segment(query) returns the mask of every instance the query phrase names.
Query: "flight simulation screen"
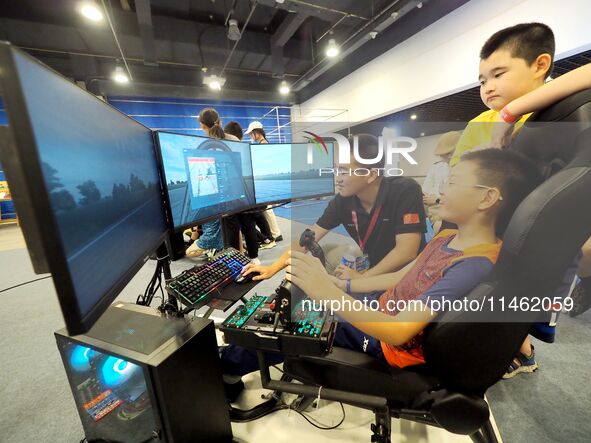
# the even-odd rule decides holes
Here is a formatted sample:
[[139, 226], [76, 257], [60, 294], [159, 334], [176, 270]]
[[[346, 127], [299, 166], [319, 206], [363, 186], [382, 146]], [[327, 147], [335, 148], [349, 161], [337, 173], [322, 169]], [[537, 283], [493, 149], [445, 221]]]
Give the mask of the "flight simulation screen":
[[301, 143], [291, 144], [261, 144], [251, 145], [251, 152], [253, 167], [254, 185], [257, 204], [262, 204], [324, 196], [334, 194], [334, 177], [332, 171], [334, 167], [334, 151], [332, 143], [326, 143], [321, 148], [317, 145]]
[[255, 204], [252, 171], [249, 144], [240, 142], [214, 139], [189, 135], [157, 132], [164, 171], [164, 175], [173, 222], [175, 229], [193, 225], [204, 220], [243, 210]]
[[[167, 230], [164, 206], [161, 191], [157, 158], [151, 131], [80, 88], [27, 55], [15, 49], [12, 53], [24, 103], [7, 103], [8, 111], [26, 108], [35, 144], [19, 147], [26, 155], [27, 165], [23, 165], [24, 172], [15, 171], [31, 182], [36, 181], [35, 193], [46, 193], [51, 212], [44, 212], [41, 219], [31, 222], [47, 225], [47, 220], [55, 220], [57, 231], [50, 236], [62, 245], [58, 248], [47, 252], [47, 256], [67, 267], [62, 275], [54, 276], [59, 298], [70, 307], [74, 306], [70, 297], [75, 297], [82, 320], [100, 302], [109, 303], [131, 277], [130, 270], [150, 254], [162, 240]], [[66, 318], [69, 327], [73, 325], [72, 319]], [[32, 176], [38, 169], [42, 177]]]

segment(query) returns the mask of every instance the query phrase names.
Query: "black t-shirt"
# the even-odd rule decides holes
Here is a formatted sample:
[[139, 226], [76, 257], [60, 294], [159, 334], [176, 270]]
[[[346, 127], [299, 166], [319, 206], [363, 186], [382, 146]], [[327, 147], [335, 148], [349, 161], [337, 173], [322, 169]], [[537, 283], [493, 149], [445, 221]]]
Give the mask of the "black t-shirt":
[[[364, 252], [368, 254], [370, 266], [374, 266], [396, 247], [395, 235], [406, 233], [424, 233], [426, 229], [425, 218], [421, 187], [415, 180], [404, 177], [384, 177], [381, 182], [376, 201], [371, 212], [367, 213], [356, 196], [344, 197], [337, 195], [331, 201], [321, 217], [317, 220], [317, 225], [324, 229], [330, 230], [342, 224], [353, 239], [360, 245], [360, 238], [364, 239], [374, 213], [381, 207], [375, 227], [367, 241]], [[353, 222], [352, 211], [356, 211], [359, 230], [359, 236]], [[421, 249], [424, 242], [424, 237], [421, 238]]]

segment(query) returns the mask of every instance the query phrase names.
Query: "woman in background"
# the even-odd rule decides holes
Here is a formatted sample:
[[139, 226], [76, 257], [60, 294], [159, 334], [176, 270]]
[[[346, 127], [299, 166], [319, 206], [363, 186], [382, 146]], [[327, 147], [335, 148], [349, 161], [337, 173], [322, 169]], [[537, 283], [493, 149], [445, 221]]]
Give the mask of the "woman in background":
[[[224, 246], [220, 219], [202, 224], [203, 234], [187, 248], [186, 253], [187, 257], [197, 257], [223, 249]], [[205, 108], [200, 113], [198, 118], [201, 128], [208, 137], [225, 140], [238, 141], [237, 137], [225, 133], [221, 125], [221, 120], [217, 111], [212, 108]], [[194, 231], [193, 236], [198, 235]]]
[[[283, 239], [282, 235], [277, 223], [276, 217], [273, 210], [268, 207], [263, 213], [270, 227], [272, 236], [273, 237], [270, 242], [264, 242], [260, 245], [262, 249], [268, 249], [273, 247], [276, 245], [275, 241], [282, 241]], [[258, 121], [250, 122], [245, 134], [250, 135], [251, 139], [254, 143], [267, 144], [269, 143], [266, 136], [262, 123]]]

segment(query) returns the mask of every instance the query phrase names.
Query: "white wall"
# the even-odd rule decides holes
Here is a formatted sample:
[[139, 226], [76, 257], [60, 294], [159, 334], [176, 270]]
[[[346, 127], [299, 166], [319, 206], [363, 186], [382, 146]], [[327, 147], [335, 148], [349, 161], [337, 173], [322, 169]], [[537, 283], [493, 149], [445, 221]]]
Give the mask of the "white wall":
[[591, 32], [589, 28], [591, 13], [591, 0], [472, 0], [399, 45], [349, 75], [301, 105], [308, 108], [348, 109], [348, 120], [353, 124], [382, 116], [475, 86], [477, 81], [480, 48], [489, 36], [501, 29], [518, 23], [536, 21], [546, 23], [553, 29], [556, 39], [556, 58], [560, 59], [591, 48]]
[[417, 165], [412, 165], [404, 161], [400, 162], [400, 166], [404, 171], [404, 177], [412, 177], [421, 183], [426, 175], [431, 165], [440, 158], [433, 153], [442, 134], [437, 134], [435, 135], [425, 136], [416, 138], [417, 144], [416, 150], [412, 152], [412, 157], [417, 161]]

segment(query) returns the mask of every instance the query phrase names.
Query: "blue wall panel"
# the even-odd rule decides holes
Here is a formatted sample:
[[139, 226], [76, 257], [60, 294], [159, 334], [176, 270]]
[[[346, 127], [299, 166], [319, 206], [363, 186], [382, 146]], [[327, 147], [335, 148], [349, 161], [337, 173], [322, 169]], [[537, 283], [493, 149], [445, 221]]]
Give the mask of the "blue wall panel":
[[165, 130], [196, 135], [204, 135], [199, 127], [198, 114], [203, 108], [212, 107], [218, 111], [222, 119], [222, 125], [231, 121], [238, 121], [245, 131], [250, 122], [257, 120], [262, 122], [270, 143], [291, 142], [290, 117], [289, 106], [276, 103], [262, 103], [194, 100], [180, 99], [124, 97], [108, 97], [109, 103], [148, 127], [157, 130]]

